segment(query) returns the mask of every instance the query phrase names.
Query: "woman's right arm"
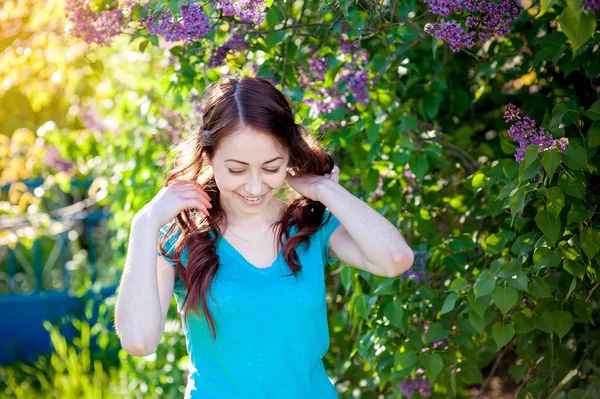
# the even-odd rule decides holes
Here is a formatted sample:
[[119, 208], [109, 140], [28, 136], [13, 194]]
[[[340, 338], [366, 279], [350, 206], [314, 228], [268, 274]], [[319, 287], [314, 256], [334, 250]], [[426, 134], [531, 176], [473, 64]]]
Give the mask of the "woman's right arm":
[[136, 356], [146, 356], [155, 352], [163, 334], [166, 317], [174, 287], [175, 269], [163, 259], [157, 256], [157, 245], [160, 226], [149, 212], [141, 212], [136, 214], [133, 220], [124, 270], [121, 278], [115, 311], [115, 317], [116, 329], [123, 349], [130, 354]]
[[174, 288], [175, 268], [157, 254], [157, 248], [160, 228], [176, 217], [185, 208], [195, 208], [208, 215], [208, 208], [212, 207], [209, 195], [205, 193], [197, 182], [187, 181], [180, 181], [171, 186], [162, 188], [159, 193], [134, 216], [131, 229], [125, 264], [118, 291], [115, 312], [115, 326], [123, 349], [131, 355], [145, 356], [155, 352], [163, 334], [166, 317]]

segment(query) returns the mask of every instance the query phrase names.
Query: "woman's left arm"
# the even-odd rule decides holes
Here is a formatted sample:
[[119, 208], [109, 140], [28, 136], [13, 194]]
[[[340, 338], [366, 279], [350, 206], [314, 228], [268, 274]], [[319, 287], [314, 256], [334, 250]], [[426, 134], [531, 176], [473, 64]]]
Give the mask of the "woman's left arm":
[[323, 203], [340, 222], [341, 226], [336, 229], [330, 238], [329, 244], [338, 259], [356, 259], [356, 245], [362, 254], [365, 264], [363, 269], [382, 275], [393, 277], [400, 275], [409, 269], [414, 261], [414, 254], [397, 228], [382, 215], [348, 191], [333, 179], [319, 179], [315, 195], [317, 201]]

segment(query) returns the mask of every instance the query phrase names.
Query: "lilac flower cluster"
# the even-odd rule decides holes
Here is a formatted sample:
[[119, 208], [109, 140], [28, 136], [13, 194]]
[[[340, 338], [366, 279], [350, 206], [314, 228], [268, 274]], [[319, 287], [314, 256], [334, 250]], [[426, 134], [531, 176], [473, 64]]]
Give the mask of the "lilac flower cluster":
[[341, 73], [341, 81], [348, 83], [348, 91], [352, 93], [355, 100], [362, 105], [367, 105], [369, 100], [368, 83], [368, 74], [364, 66], [367, 65], [367, 52], [363, 49], [359, 49], [357, 44], [351, 43], [340, 37], [339, 41], [343, 54], [347, 55], [351, 55], [352, 59], [351, 63], [342, 68]]
[[236, 16], [243, 21], [251, 21], [256, 25], [260, 25], [264, 22], [265, 14], [263, 10], [264, 0], [212, 0], [215, 9], [220, 9], [223, 11], [223, 15], [228, 16]]
[[329, 64], [325, 58], [321, 57], [322, 58], [315, 59], [311, 59], [309, 60], [309, 64], [310, 70], [314, 73], [317, 80], [319, 81], [323, 81], [326, 73], [329, 68]]
[[458, 52], [463, 46], [469, 48], [475, 46], [475, 36], [480, 42], [484, 42], [494, 35], [504, 36], [510, 32], [510, 24], [516, 20], [518, 13], [518, 9], [514, 0], [424, 0], [429, 5], [431, 13], [445, 17], [449, 17], [457, 10], [461, 16], [465, 10], [470, 14], [466, 18], [465, 25], [471, 30], [467, 33], [461, 24], [453, 20], [435, 23], [426, 25], [425, 31], [440, 40], [448, 43], [452, 51]]
[[104, 10], [100, 12], [95, 12], [90, 9], [89, 0], [66, 0], [66, 9], [69, 20], [73, 23], [73, 30], [74, 36], [83, 40], [87, 43], [95, 43], [100, 46], [105, 46], [109, 45], [113, 37], [119, 34], [124, 21], [121, 9]]
[[208, 67], [213, 68], [223, 65], [226, 57], [229, 53], [247, 48], [247, 46], [243, 38], [240, 34], [234, 34], [221, 46], [216, 49], [211, 56], [208, 62]]
[[163, 9], [157, 19], [151, 14], [146, 18], [139, 19], [140, 26], [147, 29], [149, 33], [163, 36], [168, 41], [176, 41], [183, 40], [187, 44], [198, 41], [205, 36], [212, 28], [207, 15], [203, 11], [204, 6], [196, 3], [185, 3], [180, 6], [180, 17], [178, 21], [170, 11]]
[[512, 104], [506, 104], [504, 116], [507, 123], [514, 122], [512, 126], [508, 129], [508, 135], [518, 142], [519, 146], [515, 154], [516, 161], [520, 163], [524, 160], [526, 149], [531, 145], [539, 145], [538, 153], [551, 149], [557, 149], [563, 153], [567, 148], [567, 142], [562, 139], [554, 139], [551, 134], [542, 128], [538, 131], [536, 127], [536, 122], [528, 116], [522, 117], [522, 110]]
[[370, 98], [368, 86], [374, 83], [373, 79], [369, 80], [368, 73], [366, 69], [367, 61], [367, 54], [365, 50], [359, 49], [357, 45], [349, 42], [341, 38], [339, 42], [341, 48], [342, 54], [351, 56], [351, 61], [343, 66], [338, 73], [335, 80], [332, 88], [322, 87], [319, 89], [314, 88], [315, 83], [322, 83], [329, 66], [326, 60], [322, 58], [309, 61], [311, 75], [301, 70], [298, 81], [300, 86], [307, 91], [310, 91], [317, 95], [316, 98], [309, 98], [304, 101], [316, 115], [323, 113], [327, 114], [338, 108], [348, 109], [348, 98], [351, 94], [356, 103], [363, 105], [367, 105]]
[[594, 11], [600, 11], [600, 0], [587, 0], [587, 2], [585, 4], [585, 8], [587, 9], [591, 9]]
[[431, 382], [428, 381], [424, 375], [424, 370], [420, 367], [416, 372], [417, 375], [415, 377], [409, 376], [404, 379], [397, 384], [399, 388], [403, 395], [409, 398], [413, 396], [416, 391], [423, 397], [430, 397], [432, 394], [432, 389]]
[[413, 251], [415, 257], [413, 265], [409, 270], [402, 274], [402, 279], [406, 280], [410, 278], [414, 279], [416, 281], [427, 280], [426, 276], [424, 272], [425, 262], [425, 256], [428, 251], [422, 250]]
[[406, 189], [407, 193], [408, 194], [412, 194], [414, 190], [414, 188], [418, 183], [416, 176], [407, 166], [403, 171], [402, 174], [408, 181], [408, 185]]
[[53, 146], [46, 146], [46, 164], [51, 168], [56, 171], [66, 172], [70, 170], [74, 165], [70, 162], [65, 160], [60, 156], [57, 148]]
[[463, 47], [470, 48], [475, 45], [475, 32], [466, 32], [458, 22], [451, 20], [453, 21], [446, 21], [441, 23], [435, 22], [432, 24], [427, 24], [424, 29], [428, 33], [434, 36], [439, 40], [447, 43], [452, 51], [457, 52]]

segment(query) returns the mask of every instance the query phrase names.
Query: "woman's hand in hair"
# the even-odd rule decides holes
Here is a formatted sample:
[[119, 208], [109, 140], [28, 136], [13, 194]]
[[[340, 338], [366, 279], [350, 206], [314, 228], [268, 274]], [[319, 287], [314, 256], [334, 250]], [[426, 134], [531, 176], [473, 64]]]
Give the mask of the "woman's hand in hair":
[[[318, 201], [318, 194], [320, 185], [325, 181], [328, 180], [334, 181], [335, 183], [339, 183], [339, 174], [340, 170], [338, 166], [334, 165], [331, 173], [321, 176], [308, 174], [297, 174], [292, 168], [288, 168], [286, 179], [290, 187], [301, 195], [314, 201]], [[290, 173], [291, 170], [294, 174]]]
[[149, 214], [153, 220], [160, 226], [164, 226], [178, 215], [182, 211], [188, 208], [196, 208], [206, 215], [209, 215], [208, 209], [212, 208], [211, 199], [209, 195], [204, 191], [199, 183], [190, 180], [188, 181], [179, 181], [170, 186], [162, 188], [151, 201], [142, 208], [139, 212]]

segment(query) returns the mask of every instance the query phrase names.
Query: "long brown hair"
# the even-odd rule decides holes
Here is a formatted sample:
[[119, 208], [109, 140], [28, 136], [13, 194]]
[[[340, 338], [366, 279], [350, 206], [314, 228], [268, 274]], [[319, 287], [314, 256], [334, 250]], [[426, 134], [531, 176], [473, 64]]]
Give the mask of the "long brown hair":
[[[288, 167], [302, 174], [324, 175], [331, 172], [334, 166], [334, 160], [306, 128], [295, 123], [293, 111], [284, 95], [267, 80], [247, 77], [242, 79], [224, 78], [208, 86], [203, 95], [204, 103], [201, 123], [183, 140], [174, 149], [176, 156], [173, 169], [169, 171], [164, 186], [169, 186], [180, 180], [196, 180], [213, 200], [209, 218], [196, 209], [187, 209], [178, 214], [170, 229], [159, 244], [160, 253], [173, 261], [186, 292], [183, 302], [184, 316], [186, 321], [192, 310], [200, 317], [198, 299], [208, 323], [212, 338], [216, 340], [216, 330], [214, 320], [206, 304], [206, 296], [219, 267], [219, 261], [215, 247], [216, 241], [221, 232], [219, 226], [226, 225], [226, 216], [219, 200], [219, 191], [211, 168], [203, 161], [205, 156], [212, 160], [219, 142], [245, 125], [269, 135], [279, 145], [288, 150], [289, 156]], [[294, 277], [302, 269], [295, 247], [303, 242], [310, 243], [310, 235], [320, 227], [325, 208], [324, 204], [302, 196], [290, 197], [289, 192], [285, 201], [289, 203], [281, 219], [274, 224], [279, 252], [284, 235], [287, 239], [283, 247], [283, 256]], [[172, 258], [164, 249], [164, 245], [177, 228], [180, 232]], [[189, 245], [187, 268], [180, 263], [181, 253]], [[295, 225], [298, 232], [290, 237], [290, 228]]]

